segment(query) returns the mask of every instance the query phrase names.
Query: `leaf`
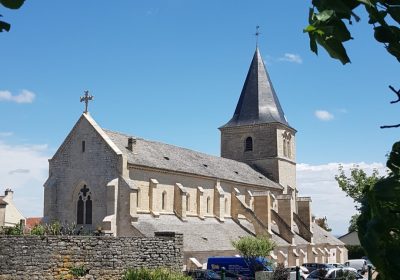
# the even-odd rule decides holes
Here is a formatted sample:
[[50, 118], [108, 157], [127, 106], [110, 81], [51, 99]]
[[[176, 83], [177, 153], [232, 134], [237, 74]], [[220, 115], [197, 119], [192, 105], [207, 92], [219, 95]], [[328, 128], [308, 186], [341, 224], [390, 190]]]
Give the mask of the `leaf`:
[[1, 4], [7, 8], [12, 9], [18, 9], [24, 4], [25, 0], [0, 0], [0, 4]]
[[311, 51], [315, 53], [317, 56], [318, 54], [318, 48], [315, 36], [314, 34], [309, 33], [310, 43], [310, 47]]
[[323, 38], [319, 37], [317, 37], [317, 42], [326, 49], [330, 56], [333, 58], [340, 60], [343, 65], [351, 62], [347, 54], [346, 50], [341, 42], [332, 37], [330, 37], [324, 40]]
[[327, 20], [331, 19], [334, 14], [334, 11], [332, 10], [323, 10], [325, 11], [320, 12], [322, 13], [316, 14], [316, 18], [320, 21], [324, 22], [325, 21], [329, 21]]
[[378, 26], [373, 29], [375, 30], [374, 35], [375, 39], [380, 42], [385, 43], [397, 42], [398, 40], [398, 36], [395, 28], [392, 28], [392, 26]]
[[391, 54], [396, 57], [399, 62], [400, 62], [400, 44], [398, 43], [389, 43], [388, 48], [387, 46], [387, 51]]
[[374, 6], [373, 2], [372, 4], [371, 1], [367, 0], [356, 0], [359, 2], [366, 5], [370, 6]]
[[0, 32], [7, 31], [7, 32], [9, 31], [11, 27], [9, 23], [2, 21], [0, 21]]
[[396, 7], [391, 7], [387, 8], [387, 11], [394, 20], [398, 23], [400, 23], [400, 7], [398, 6]]

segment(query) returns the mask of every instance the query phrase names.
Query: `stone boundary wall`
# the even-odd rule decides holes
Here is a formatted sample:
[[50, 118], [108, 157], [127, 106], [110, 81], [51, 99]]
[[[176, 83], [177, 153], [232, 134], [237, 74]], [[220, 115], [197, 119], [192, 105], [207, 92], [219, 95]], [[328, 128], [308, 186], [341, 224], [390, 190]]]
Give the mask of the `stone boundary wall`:
[[180, 270], [183, 266], [183, 235], [171, 232], [156, 232], [154, 237], [127, 237], [63, 236], [0, 236], [0, 279], [73, 279], [70, 268], [76, 268], [83, 265], [89, 271], [85, 279], [120, 279], [128, 268], [145, 267], [166, 267]]

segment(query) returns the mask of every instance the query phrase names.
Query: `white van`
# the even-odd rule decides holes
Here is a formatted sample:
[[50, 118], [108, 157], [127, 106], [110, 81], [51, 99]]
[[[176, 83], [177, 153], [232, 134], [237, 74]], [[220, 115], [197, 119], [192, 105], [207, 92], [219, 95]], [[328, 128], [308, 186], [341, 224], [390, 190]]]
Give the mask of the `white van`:
[[367, 272], [367, 263], [365, 259], [352, 259], [345, 262], [344, 266], [351, 267], [355, 269], [360, 273], [365, 274], [363, 273]]

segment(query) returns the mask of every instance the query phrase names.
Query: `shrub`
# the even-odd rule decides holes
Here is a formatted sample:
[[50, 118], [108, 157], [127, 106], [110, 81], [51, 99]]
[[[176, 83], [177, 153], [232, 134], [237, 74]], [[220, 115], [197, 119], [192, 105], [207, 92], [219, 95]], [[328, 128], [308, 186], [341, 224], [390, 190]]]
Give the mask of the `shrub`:
[[89, 270], [84, 267], [86, 266], [82, 265], [81, 266], [73, 267], [72, 266], [69, 270], [71, 274], [75, 277], [81, 277], [86, 275], [87, 273], [88, 275]]
[[125, 280], [191, 280], [192, 278], [184, 275], [180, 272], [164, 268], [151, 269], [147, 268], [139, 268], [137, 269], [128, 269], [122, 279]]
[[18, 224], [13, 227], [5, 227], [1, 228], [0, 233], [0, 234], [9, 235], [23, 235], [23, 230], [21, 226], [21, 225]]

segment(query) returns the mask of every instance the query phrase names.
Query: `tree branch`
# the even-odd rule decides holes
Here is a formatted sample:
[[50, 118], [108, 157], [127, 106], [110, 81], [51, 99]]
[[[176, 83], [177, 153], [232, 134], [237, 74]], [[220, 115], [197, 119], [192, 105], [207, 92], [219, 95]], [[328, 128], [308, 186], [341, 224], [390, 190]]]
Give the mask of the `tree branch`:
[[400, 127], [400, 124], [396, 124], [398, 125], [388, 125], [380, 126], [381, 129], [390, 128], [396, 128]]
[[397, 95], [398, 99], [390, 102], [392, 104], [396, 103], [400, 101], [400, 89], [396, 91], [393, 86], [389, 85], [389, 88]]

